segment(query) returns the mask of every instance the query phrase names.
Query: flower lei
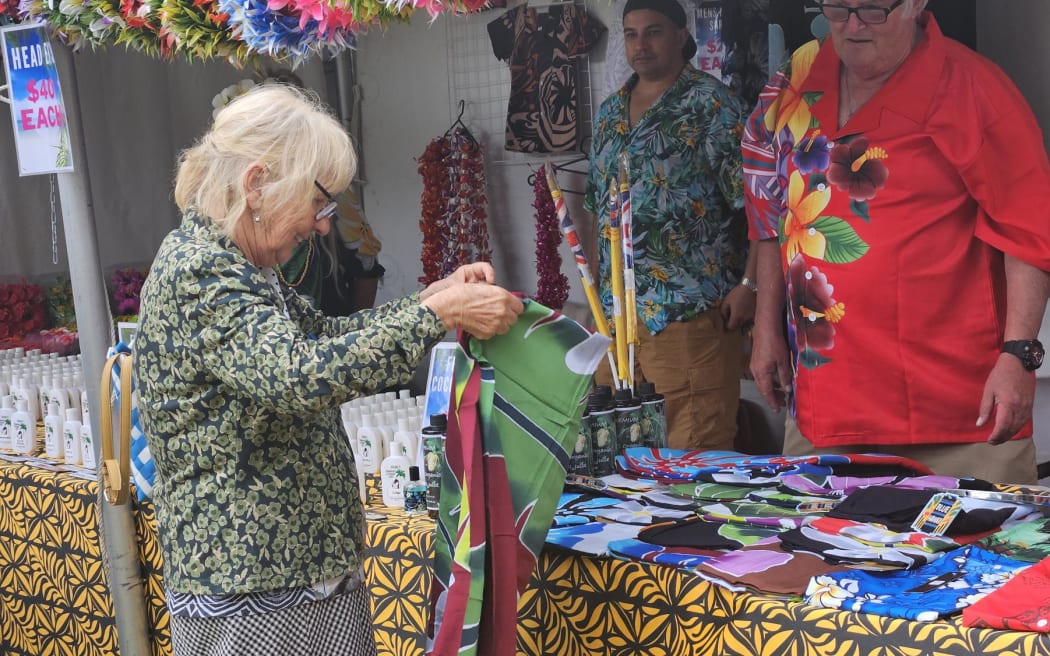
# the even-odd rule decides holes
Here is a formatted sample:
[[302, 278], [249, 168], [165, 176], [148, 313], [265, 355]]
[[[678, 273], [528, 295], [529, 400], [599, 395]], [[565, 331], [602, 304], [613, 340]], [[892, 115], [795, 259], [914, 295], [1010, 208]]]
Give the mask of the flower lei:
[[60, 275], [47, 290], [46, 298], [52, 326], [67, 328], [74, 331], [77, 329], [74, 300], [71, 283], [68, 276]]
[[538, 281], [535, 300], [551, 309], [560, 310], [568, 298], [568, 279], [561, 271], [562, 262], [559, 250], [562, 234], [545, 173], [545, 167], [541, 166], [535, 174], [533, 207], [536, 211], [535, 217], [536, 229], [536, 265]]
[[419, 279], [420, 284], [427, 285], [450, 274], [461, 265], [470, 262], [491, 260], [487, 226], [487, 201], [483, 154], [481, 146], [459, 128], [446, 136], [432, 141], [418, 160], [424, 188], [421, 200], [421, 217], [420, 226], [423, 237], [422, 256], [423, 274]]
[[39, 285], [26, 283], [23, 279], [22, 283], [6, 284], [0, 285], [0, 339], [7, 339], [17, 337], [21, 337], [30, 332], [44, 328], [46, 323], [46, 315], [43, 290]]
[[418, 280], [424, 286], [429, 285], [442, 277], [442, 254], [446, 249], [448, 232], [445, 228], [445, 204], [443, 200], [442, 188], [448, 177], [445, 168], [450, 146], [447, 140], [440, 138], [431, 141], [418, 161], [418, 171], [423, 179], [423, 191], [421, 199], [421, 212], [420, 227], [423, 238], [422, 256], [423, 274]]
[[112, 291], [112, 297], [115, 304], [114, 313], [119, 316], [134, 315], [139, 314], [140, 298], [140, 293], [148, 270], [130, 268], [115, 270], [111, 277]]

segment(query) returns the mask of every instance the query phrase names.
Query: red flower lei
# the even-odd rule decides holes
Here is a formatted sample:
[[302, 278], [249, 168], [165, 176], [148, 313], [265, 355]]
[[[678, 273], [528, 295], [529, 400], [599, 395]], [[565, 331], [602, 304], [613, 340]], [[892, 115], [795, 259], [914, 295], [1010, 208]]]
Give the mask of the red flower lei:
[[446, 249], [447, 233], [444, 217], [445, 211], [445, 204], [442, 197], [442, 186], [447, 179], [444, 162], [448, 159], [449, 143], [444, 138], [431, 141], [418, 161], [418, 170], [423, 179], [423, 193], [421, 199], [421, 212], [420, 227], [423, 237], [422, 261], [423, 267], [423, 274], [418, 281], [425, 286], [441, 278], [442, 254]]
[[535, 215], [536, 229], [536, 266], [538, 281], [535, 299], [540, 303], [552, 309], [561, 310], [568, 297], [568, 279], [561, 271], [562, 262], [559, 250], [562, 234], [545, 173], [545, 167], [541, 166], [535, 174], [533, 207], [537, 210]]
[[423, 274], [419, 279], [420, 284], [427, 285], [450, 274], [461, 265], [476, 261], [491, 261], [487, 227], [487, 201], [483, 154], [480, 145], [457, 128], [450, 134], [432, 141], [418, 160], [424, 187], [421, 199], [421, 217], [420, 226], [423, 237], [422, 256]]

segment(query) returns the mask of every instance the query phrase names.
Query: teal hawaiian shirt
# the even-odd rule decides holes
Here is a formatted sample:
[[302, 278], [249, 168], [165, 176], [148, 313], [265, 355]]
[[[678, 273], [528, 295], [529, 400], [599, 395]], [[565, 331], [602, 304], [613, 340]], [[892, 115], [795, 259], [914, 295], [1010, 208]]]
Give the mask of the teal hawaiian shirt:
[[671, 322], [688, 320], [717, 305], [740, 280], [747, 257], [740, 142], [747, 113], [740, 100], [716, 79], [687, 64], [678, 79], [632, 128], [629, 124], [629, 93], [638, 80], [635, 74], [622, 89], [605, 100], [595, 118], [585, 207], [599, 218], [599, 271], [602, 302], [607, 315], [611, 313], [609, 240], [605, 237], [609, 224], [609, 183], [618, 173], [618, 157], [625, 151], [629, 156], [637, 308], [639, 320], [655, 335]]
[[142, 309], [134, 347], [134, 367], [144, 431], [158, 471], [153, 493], [164, 560], [165, 585], [170, 591], [193, 594], [237, 594], [311, 585], [361, 569], [364, 518], [351, 450], [340, 424], [339, 405], [349, 399], [407, 383], [430, 348], [447, 333], [441, 321], [415, 295], [346, 317], [326, 318], [293, 291], [275, 288], [215, 226], [190, 212], [162, 244], [141, 293]]

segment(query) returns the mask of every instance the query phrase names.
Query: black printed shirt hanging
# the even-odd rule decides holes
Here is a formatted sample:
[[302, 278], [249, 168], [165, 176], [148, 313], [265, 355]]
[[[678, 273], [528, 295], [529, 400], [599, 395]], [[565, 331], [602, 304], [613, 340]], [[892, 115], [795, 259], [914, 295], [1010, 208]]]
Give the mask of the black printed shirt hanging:
[[605, 26], [582, 8], [567, 4], [563, 6], [549, 6], [545, 12], [523, 5], [511, 9], [487, 25], [495, 56], [510, 63], [511, 83], [506, 132], [506, 150], [530, 153], [551, 153], [577, 150], [579, 143], [577, 120], [577, 76], [575, 58], [589, 51], [605, 31]]

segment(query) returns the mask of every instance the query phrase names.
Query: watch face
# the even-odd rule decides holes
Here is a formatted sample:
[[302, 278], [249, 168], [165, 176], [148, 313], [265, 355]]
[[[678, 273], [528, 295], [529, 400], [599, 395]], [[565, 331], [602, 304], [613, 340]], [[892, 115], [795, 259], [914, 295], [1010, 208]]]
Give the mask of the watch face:
[[1028, 361], [1025, 366], [1030, 370], [1034, 370], [1040, 367], [1044, 358], [1044, 350], [1041, 344], [1037, 340], [1030, 345], [1028, 352]]

